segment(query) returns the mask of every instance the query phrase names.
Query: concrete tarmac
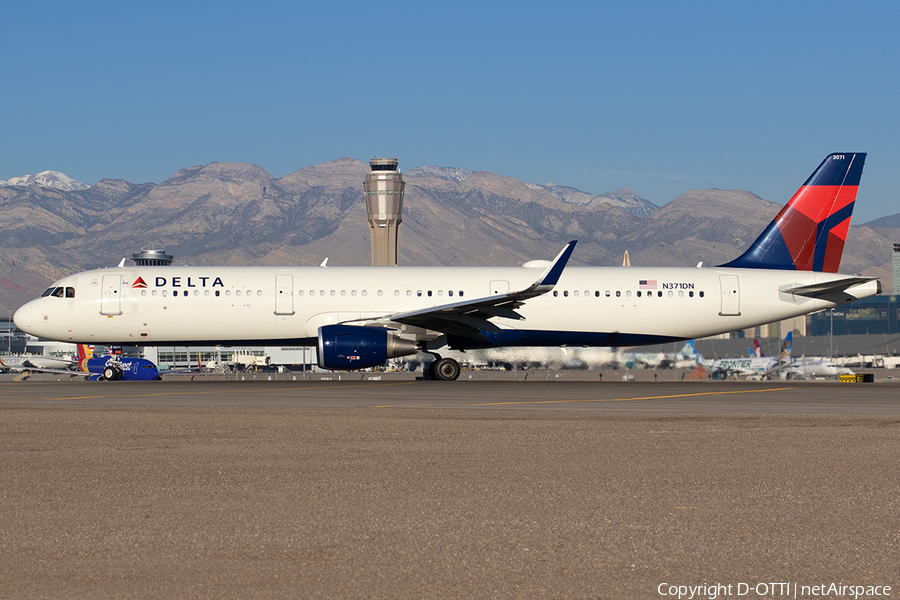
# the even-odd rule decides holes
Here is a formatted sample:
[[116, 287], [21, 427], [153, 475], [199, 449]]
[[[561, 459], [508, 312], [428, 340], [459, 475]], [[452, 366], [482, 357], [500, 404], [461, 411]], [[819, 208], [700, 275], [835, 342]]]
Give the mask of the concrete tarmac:
[[716, 597], [845, 597], [849, 594], [812, 594], [816, 585], [890, 586], [897, 594], [900, 535], [898, 487], [900, 387], [890, 383], [860, 384], [769, 382], [380, 382], [190, 381], [131, 383], [1, 381], [0, 386], [0, 515], [0, 598], [662, 598], [674, 586], [720, 585]]

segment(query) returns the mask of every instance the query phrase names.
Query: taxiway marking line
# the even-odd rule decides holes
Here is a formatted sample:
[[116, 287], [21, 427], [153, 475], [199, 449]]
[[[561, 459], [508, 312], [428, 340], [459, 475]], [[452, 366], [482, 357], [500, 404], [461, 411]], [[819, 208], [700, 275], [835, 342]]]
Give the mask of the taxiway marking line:
[[[52, 398], [12, 399], [2, 400], [5, 403], [48, 401], [84, 400], [117, 398], [128, 399], [133, 398], [190, 395], [247, 393], [247, 388], [243, 387], [239, 389], [207, 391], [169, 392], [162, 392], [125, 395], [121, 394], [87, 395], [70, 397]], [[307, 392], [334, 389], [346, 389], [356, 387], [366, 387], [365, 384], [344, 385], [329, 385], [312, 388], [293, 387], [268, 389], [264, 388], [258, 388], [253, 391], [264, 392], [294, 391], [301, 392]], [[383, 386], [411, 385], [416, 382], [398, 382], [396, 383], [384, 383]]]
[[432, 407], [480, 406], [494, 406], [524, 404], [548, 404], [571, 403], [616, 402], [621, 402], [639, 400], [654, 400], [717, 395], [761, 393], [788, 391], [798, 389], [790, 387], [777, 388], [758, 390], [718, 391], [638, 397], [599, 399], [538, 400], [529, 400], [494, 402], [472, 403], [460, 403], [448, 404], [444, 403], [381, 405], [371, 407], [374, 408]]

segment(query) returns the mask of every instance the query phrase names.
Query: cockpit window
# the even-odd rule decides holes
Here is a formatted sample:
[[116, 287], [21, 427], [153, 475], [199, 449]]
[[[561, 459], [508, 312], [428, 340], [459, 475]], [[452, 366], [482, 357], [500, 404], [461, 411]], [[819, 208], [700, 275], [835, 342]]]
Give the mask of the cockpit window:
[[75, 291], [74, 287], [53, 287], [47, 289], [40, 297], [47, 297], [51, 296], [61, 298], [75, 298]]

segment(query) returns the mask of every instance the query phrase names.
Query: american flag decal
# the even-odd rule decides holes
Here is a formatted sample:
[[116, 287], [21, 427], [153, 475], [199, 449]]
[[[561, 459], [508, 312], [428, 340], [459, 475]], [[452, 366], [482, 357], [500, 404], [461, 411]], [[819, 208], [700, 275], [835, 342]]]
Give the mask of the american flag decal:
[[639, 280], [639, 289], [657, 289], [657, 280]]

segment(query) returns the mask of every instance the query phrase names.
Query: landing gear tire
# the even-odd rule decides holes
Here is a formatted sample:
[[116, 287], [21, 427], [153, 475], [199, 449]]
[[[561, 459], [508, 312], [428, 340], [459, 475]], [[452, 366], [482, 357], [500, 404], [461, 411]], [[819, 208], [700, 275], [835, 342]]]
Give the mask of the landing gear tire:
[[121, 379], [122, 375], [121, 371], [114, 367], [109, 366], [104, 368], [103, 375], [104, 380], [115, 381]]
[[432, 379], [444, 381], [453, 381], [459, 378], [461, 370], [459, 363], [455, 360], [451, 358], [442, 358], [432, 362], [429, 369]]

